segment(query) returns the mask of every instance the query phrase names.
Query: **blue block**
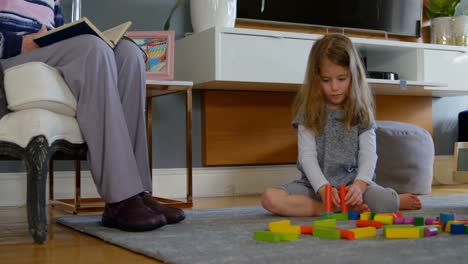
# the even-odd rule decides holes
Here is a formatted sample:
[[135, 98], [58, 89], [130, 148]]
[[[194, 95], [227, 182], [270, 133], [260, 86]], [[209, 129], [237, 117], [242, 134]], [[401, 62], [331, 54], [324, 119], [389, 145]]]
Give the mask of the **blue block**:
[[348, 214], [349, 220], [359, 220], [360, 218], [360, 212], [356, 211], [349, 211]]
[[452, 223], [450, 226], [450, 233], [453, 234], [464, 234], [464, 224], [462, 223]]
[[440, 221], [444, 223], [444, 225], [450, 220], [455, 220], [455, 214], [447, 213], [440, 213]]

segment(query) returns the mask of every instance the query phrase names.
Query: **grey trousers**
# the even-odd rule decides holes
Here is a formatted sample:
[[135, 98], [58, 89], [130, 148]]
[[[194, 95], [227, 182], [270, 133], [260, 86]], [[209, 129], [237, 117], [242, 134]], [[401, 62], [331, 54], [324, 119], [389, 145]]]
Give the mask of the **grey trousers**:
[[[372, 212], [382, 213], [386, 213], [395, 212], [399, 210], [399, 197], [398, 193], [394, 190], [390, 188], [386, 188], [376, 184], [377, 183], [373, 183], [368, 186], [366, 191], [364, 192], [363, 197], [364, 202], [367, 204]], [[291, 195], [304, 195], [312, 198], [318, 201], [321, 201], [321, 197], [312, 187], [310, 183], [307, 178], [303, 178], [278, 186], [277, 188], [285, 191]]]
[[89, 149], [88, 154], [88, 161], [93, 178], [99, 193], [107, 203], [111, 203], [123, 200], [143, 191], [151, 191], [152, 187], [149, 169], [144, 111], [145, 105], [145, 70], [143, 58], [139, 49], [129, 41], [123, 39], [114, 50], [99, 38], [91, 35], [83, 35], [7, 59], [0, 60], [5, 69], [31, 61], [40, 61], [56, 68], [62, 73], [65, 80], [77, 100], [77, 121]]

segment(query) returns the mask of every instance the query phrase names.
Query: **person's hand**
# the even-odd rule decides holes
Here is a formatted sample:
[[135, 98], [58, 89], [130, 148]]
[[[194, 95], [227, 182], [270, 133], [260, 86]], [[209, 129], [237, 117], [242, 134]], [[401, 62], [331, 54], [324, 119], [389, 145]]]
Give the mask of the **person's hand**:
[[34, 38], [43, 33], [47, 31], [45, 25], [42, 25], [41, 29], [36, 33], [34, 33], [26, 35], [23, 36], [22, 44], [21, 53], [24, 53], [29, 52], [35, 49], [39, 48], [39, 47], [33, 40]]
[[[332, 187], [332, 191], [331, 195], [332, 199], [332, 204], [334, 208], [339, 208], [340, 206], [340, 201], [339, 194], [337, 189]], [[326, 185], [324, 185], [320, 187], [318, 192], [322, 199], [323, 204], [325, 204], [326, 196]]]
[[345, 198], [345, 201], [347, 205], [352, 206], [359, 205], [363, 203], [363, 194], [367, 188], [367, 183], [364, 182], [357, 179], [354, 183], [346, 187], [347, 191]]

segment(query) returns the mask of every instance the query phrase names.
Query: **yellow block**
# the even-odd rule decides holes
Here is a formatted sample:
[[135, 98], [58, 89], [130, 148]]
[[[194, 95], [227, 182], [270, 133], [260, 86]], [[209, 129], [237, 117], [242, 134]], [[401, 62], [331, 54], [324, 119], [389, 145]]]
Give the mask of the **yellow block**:
[[272, 231], [271, 229], [273, 228], [274, 229], [277, 227], [291, 226], [291, 224], [290, 220], [279, 220], [281, 221], [276, 221], [270, 222], [268, 226], [269, 226], [269, 230]]
[[408, 238], [420, 238], [420, 229], [416, 227], [414, 228], [391, 228], [386, 230], [385, 237], [389, 239]]
[[371, 212], [364, 212], [360, 214], [360, 220], [371, 220]]
[[285, 225], [281, 226], [276, 226], [270, 227], [270, 231], [273, 232], [289, 234], [301, 234], [301, 230], [300, 226], [288, 226]]
[[391, 215], [377, 214], [374, 216], [374, 220], [377, 221], [378, 221], [385, 225], [389, 224], [393, 224], [393, 216]]
[[355, 239], [358, 239], [372, 237], [376, 237], [376, 228], [374, 227], [363, 227], [359, 228], [353, 228], [348, 230], [354, 232], [355, 236]]

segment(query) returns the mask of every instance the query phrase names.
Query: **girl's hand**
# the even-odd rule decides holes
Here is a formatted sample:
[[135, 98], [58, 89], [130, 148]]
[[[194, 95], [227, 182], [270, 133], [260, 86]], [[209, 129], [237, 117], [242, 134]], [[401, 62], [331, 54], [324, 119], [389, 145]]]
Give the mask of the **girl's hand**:
[[39, 48], [39, 47], [33, 40], [34, 38], [43, 33], [47, 31], [45, 25], [42, 25], [41, 30], [36, 33], [34, 33], [26, 35], [23, 36], [22, 44], [21, 53], [24, 53], [29, 52], [35, 49]]
[[[332, 201], [331, 201], [334, 208], [340, 208], [340, 201], [339, 194], [337, 189], [332, 187], [332, 194], [331, 192]], [[319, 188], [319, 195], [321, 196], [323, 204], [325, 204], [326, 196], [326, 186], [324, 185]]]
[[363, 194], [366, 188], [367, 188], [367, 184], [363, 182], [358, 180], [359, 181], [356, 181], [352, 184], [346, 187], [347, 191], [345, 198], [346, 205], [353, 206], [359, 205], [363, 203]]

